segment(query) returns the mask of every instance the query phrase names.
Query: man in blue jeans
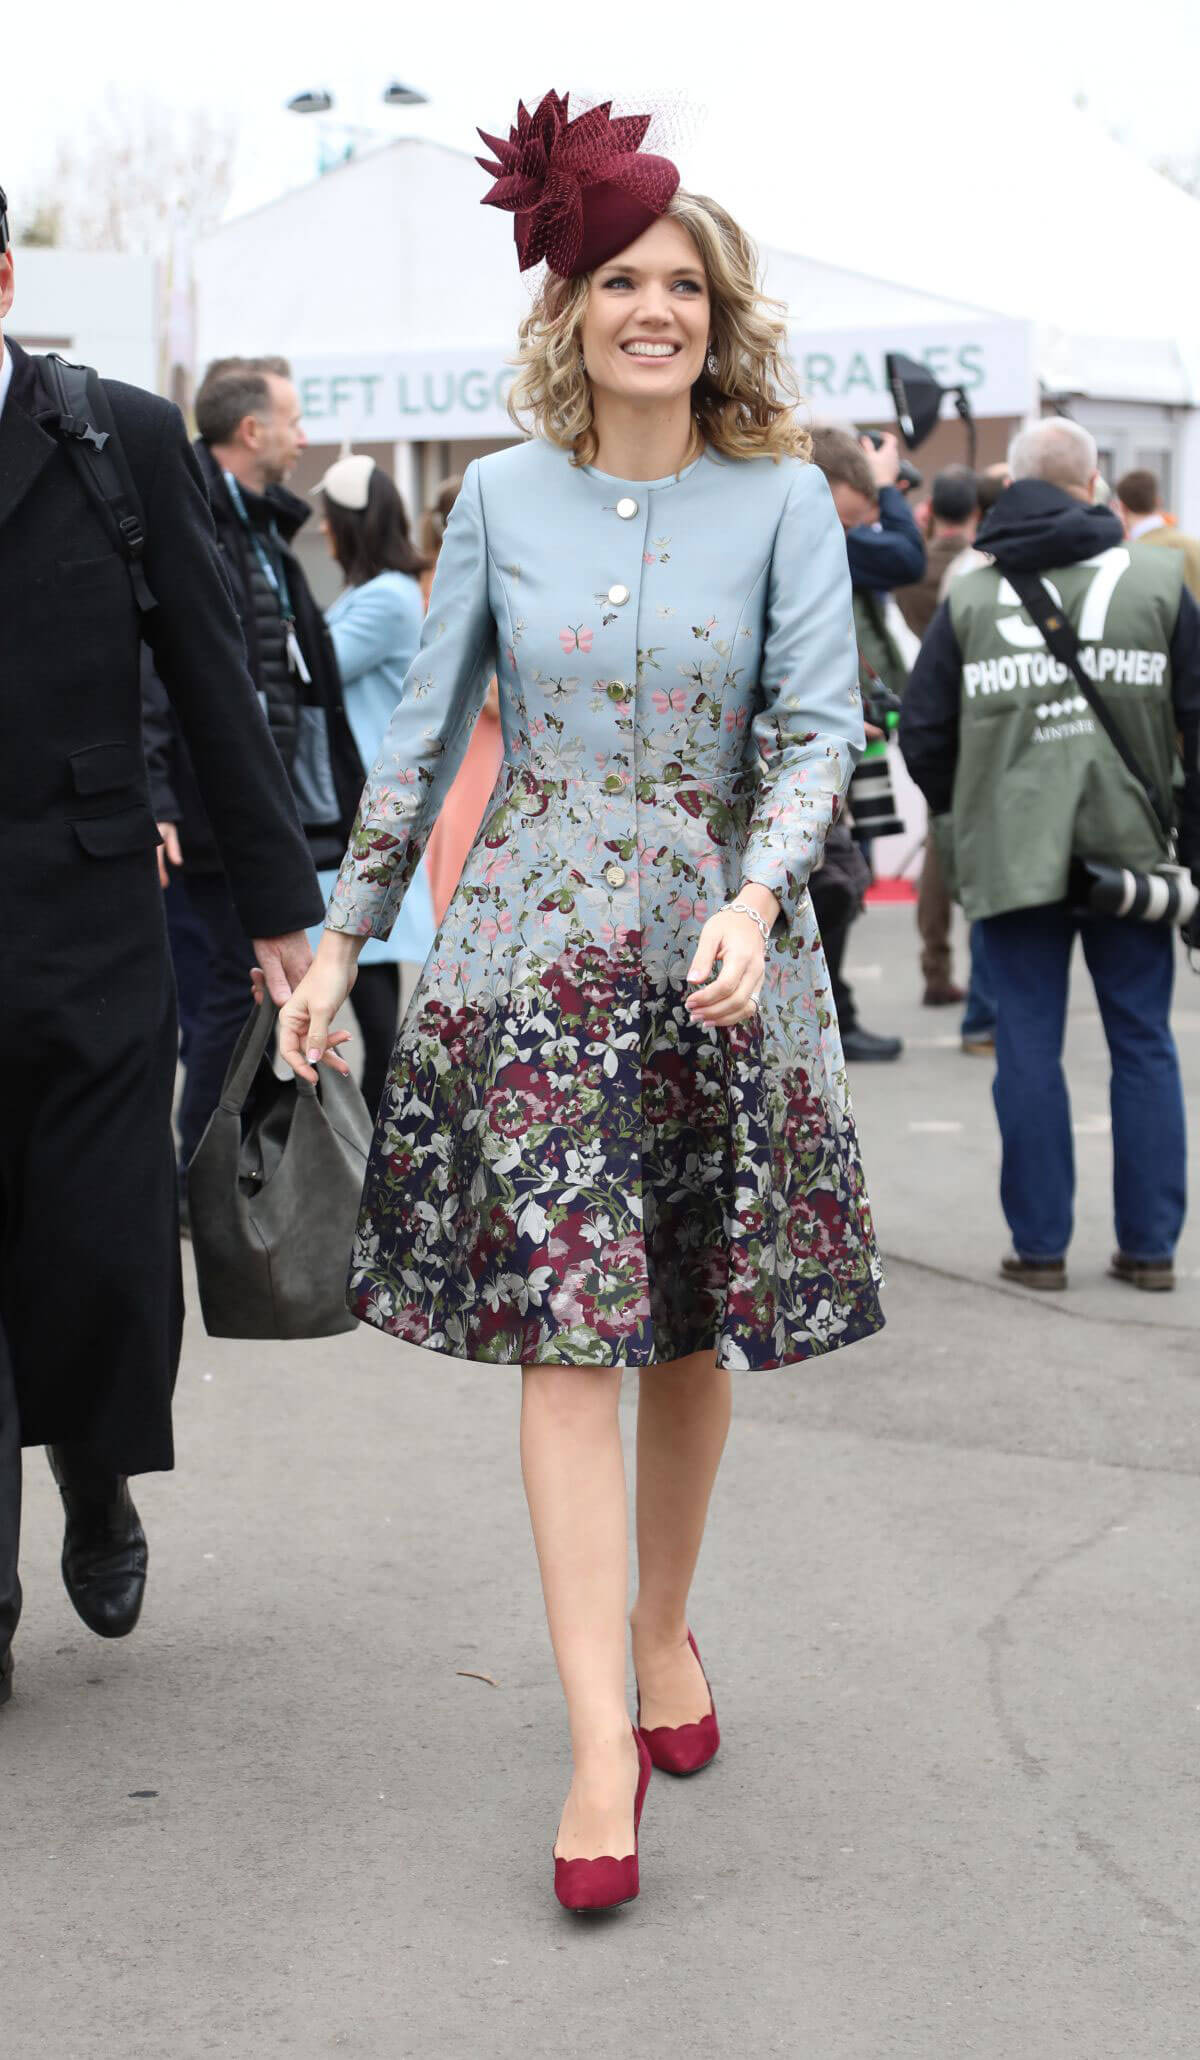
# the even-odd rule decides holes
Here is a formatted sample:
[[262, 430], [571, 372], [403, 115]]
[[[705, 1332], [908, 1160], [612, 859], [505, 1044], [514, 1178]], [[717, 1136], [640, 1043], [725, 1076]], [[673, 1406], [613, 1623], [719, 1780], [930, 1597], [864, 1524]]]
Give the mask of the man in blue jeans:
[[926, 636], [908, 684], [898, 736], [910, 772], [926, 797], [954, 891], [980, 930], [997, 1008], [995, 1101], [1002, 1137], [1001, 1201], [1015, 1246], [1000, 1270], [1028, 1288], [1063, 1289], [1073, 1224], [1074, 1170], [1070, 1108], [1062, 1063], [1070, 958], [1079, 936], [1110, 1051], [1117, 1279], [1148, 1291], [1174, 1287], [1174, 1253], [1187, 1204], [1185, 1111], [1177, 1055], [1169, 1023], [1177, 939], [1172, 926], [1078, 912], [1072, 875], [1082, 859], [1150, 873], [1169, 856], [1151, 799], [1093, 715], [1073, 673], [1050, 653], [1008, 577], [1037, 574], [1080, 640], [1082, 668], [1099, 691], [1143, 776], [1177, 817], [1178, 860], [1200, 881], [1200, 611], [1184, 587], [1178, 554], [1131, 553], [1115, 516], [1092, 502], [1098, 466], [1094, 441], [1079, 425], [1056, 417], [1020, 433], [1011, 452], [1013, 479], [978, 532], [977, 547], [994, 561], [957, 579]]

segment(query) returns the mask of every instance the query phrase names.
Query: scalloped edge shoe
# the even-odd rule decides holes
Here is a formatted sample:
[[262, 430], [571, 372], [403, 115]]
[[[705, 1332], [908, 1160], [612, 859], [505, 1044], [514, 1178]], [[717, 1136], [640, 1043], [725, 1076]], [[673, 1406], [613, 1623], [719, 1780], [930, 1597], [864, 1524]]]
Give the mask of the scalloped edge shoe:
[[720, 1734], [712, 1691], [693, 1634], [688, 1630], [688, 1643], [704, 1677], [710, 1700], [710, 1712], [697, 1722], [678, 1726], [661, 1726], [648, 1730], [640, 1725], [641, 1695], [638, 1689], [638, 1735], [643, 1739], [655, 1768], [678, 1778], [695, 1775], [712, 1761], [720, 1747]]
[[638, 1839], [643, 1806], [652, 1771], [651, 1755], [639, 1731], [632, 1726], [638, 1755], [639, 1775], [634, 1802], [634, 1852], [620, 1859], [607, 1855], [591, 1858], [564, 1859], [554, 1856], [554, 1885], [556, 1897], [562, 1906], [574, 1914], [592, 1914], [619, 1907], [637, 1898], [640, 1889]]

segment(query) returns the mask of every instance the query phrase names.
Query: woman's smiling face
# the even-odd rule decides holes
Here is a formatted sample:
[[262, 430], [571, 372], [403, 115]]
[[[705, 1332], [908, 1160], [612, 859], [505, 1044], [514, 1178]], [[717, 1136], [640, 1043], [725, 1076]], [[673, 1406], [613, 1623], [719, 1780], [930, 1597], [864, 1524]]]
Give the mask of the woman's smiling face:
[[667, 215], [654, 222], [638, 239], [592, 274], [580, 336], [587, 374], [593, 388], [629, 399], [665, 400], [689, 392], [702, 371], [708, 344], [711, 311], [708, 284], [699, 252], [687, 229]]

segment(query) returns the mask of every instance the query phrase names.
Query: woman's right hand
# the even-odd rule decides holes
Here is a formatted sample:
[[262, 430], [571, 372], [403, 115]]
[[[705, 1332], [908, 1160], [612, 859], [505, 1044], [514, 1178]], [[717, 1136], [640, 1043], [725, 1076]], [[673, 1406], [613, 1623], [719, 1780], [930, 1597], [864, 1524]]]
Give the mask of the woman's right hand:
[[279, 1012], [279, 1048], [282, 1057], [298, 1077], [315, 1084], [317, 1080], [316, 1066], [323, 1063], [346, 1077], [351, 1069], [336, 1053], [351, 1038], [349, 1030], [332, 1031], [330, 1026], [352, 990], [356, 978], [358, 950], [364, 940], [326, 930], [310, 968]]

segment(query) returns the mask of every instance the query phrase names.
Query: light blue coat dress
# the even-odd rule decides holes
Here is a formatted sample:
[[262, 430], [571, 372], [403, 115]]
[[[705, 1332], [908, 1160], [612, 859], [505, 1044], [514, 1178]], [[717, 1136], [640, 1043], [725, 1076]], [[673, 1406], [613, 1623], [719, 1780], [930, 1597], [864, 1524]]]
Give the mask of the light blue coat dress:
[[[347, 587], [326, 612], [342, 680], [346, 714], [364, 767], [373, 765], [403, 689], [405, 677], [420, 642], [423, 619], [422, 598], [418, 580], [400, 572], [387, 571], [358, 587]], [[423, 964], [432, 946], [435, 928], [432, 898], [424, 863], [416, 868], [389, 938], [372, 940], [360, 955], [362, 963], [407, 961]], [[327, 901], [337, 878], [334, 869], [318, 875]], [[309, 934], [315, 949], [322, 927], [318, 925]]]
[[[727, 461], [709, 453], [672, 478], [629, 482], [573, 465], [566, 453], [539, 439], [472, 463], [448, 524], [421, 645], [370, 778], [326, 919], [333, 929], [387, 937], [495, 671], [506, 762], [400, 1033], [368, 1168], [348, 1295], [359, 1317], [401, 1338], [463, 1358], [500, 1362], [642, 1365], [713, 1349], [726, 1367], [785, 1366], [879, 1328], [878, 1267], [831, 992], [807, 885], [864, 740], [845, 542], [823, 475], [802, 461]], [[704, 921], [747, 881], [762, 882], [780, 899], [757, 1016], [728, 1030], [697, 1023], [685, 1008], [687, 971]]]

